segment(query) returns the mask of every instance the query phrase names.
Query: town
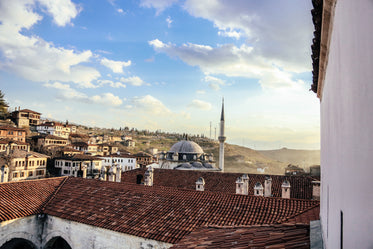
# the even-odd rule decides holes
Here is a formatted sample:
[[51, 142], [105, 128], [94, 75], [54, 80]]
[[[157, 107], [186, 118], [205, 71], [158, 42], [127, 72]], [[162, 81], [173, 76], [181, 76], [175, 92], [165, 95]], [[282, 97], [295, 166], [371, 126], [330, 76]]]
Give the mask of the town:
[[373, 85], [372, 34], [373, 5], [371, 0], [253, 1], [203, 1], [185, 0], [87, 1], [1, 0], [0, 8], [0, 249], [83, 249], [250, 248], [309, 248], [314, 249], [373, 248], [373, 193], [371, 189], [373, 138]]

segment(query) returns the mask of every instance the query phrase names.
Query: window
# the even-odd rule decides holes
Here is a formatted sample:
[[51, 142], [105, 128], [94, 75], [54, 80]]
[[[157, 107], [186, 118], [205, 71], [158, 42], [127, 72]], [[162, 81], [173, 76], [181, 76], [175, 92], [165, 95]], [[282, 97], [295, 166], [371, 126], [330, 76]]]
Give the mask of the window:
[[18, 172], [14, 172], [13, 174], [13, 178], [18, 178]]
[[37, 177], [38, 176], [44, 175], [44, 170], [37, 170], [36, 173]]
[[21, 172], [20, 175], [20, 177], [24, 177], [25, 176], [24, 172]]
[[33, 171], [29, 171], [28, 174], [29, 177], [33, 176]]

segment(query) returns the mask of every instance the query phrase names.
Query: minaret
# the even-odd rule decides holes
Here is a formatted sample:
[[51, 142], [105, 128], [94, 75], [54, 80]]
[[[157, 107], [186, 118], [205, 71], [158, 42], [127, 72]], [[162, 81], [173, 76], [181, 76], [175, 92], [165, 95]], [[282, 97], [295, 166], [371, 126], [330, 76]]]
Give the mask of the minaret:
[[220, 133], [218, 139], [220, 144], [219, 151], [219, 166], [221, 171], [224, 172], [224, 143], [226, 139], [226, 138], [224, 135], [224, 99], [223, 97], [222, 103], [222, 107], [220, 123]]

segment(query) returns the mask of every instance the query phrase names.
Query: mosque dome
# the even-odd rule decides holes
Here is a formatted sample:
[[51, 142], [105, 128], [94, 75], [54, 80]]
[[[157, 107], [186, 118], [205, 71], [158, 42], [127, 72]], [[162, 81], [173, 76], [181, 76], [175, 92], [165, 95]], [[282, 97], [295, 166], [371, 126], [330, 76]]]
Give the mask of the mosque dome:
[[188, 153], [199, 154], [203, 154], [204, 152], [202, 148], [196, 143], [192, 141], [183, 140], [174, 144], [171, 148], [169, 152], [174, 152], [188, 154]]

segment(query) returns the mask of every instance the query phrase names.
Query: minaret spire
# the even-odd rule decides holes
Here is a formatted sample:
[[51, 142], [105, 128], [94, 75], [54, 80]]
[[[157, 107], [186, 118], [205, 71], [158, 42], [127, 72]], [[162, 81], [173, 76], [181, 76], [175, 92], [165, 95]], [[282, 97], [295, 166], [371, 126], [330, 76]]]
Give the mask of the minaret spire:
[[224, 143], [226, 139], [226, 138], [224, 135], [224, 127], [225, 129], [224, 120], [224, 97], [222, 100], [222, 107], [220, 125], [220, 133], [218, 139], [220, 144], [219, 149], [219, 167], [222, 172], [224, 171]]

